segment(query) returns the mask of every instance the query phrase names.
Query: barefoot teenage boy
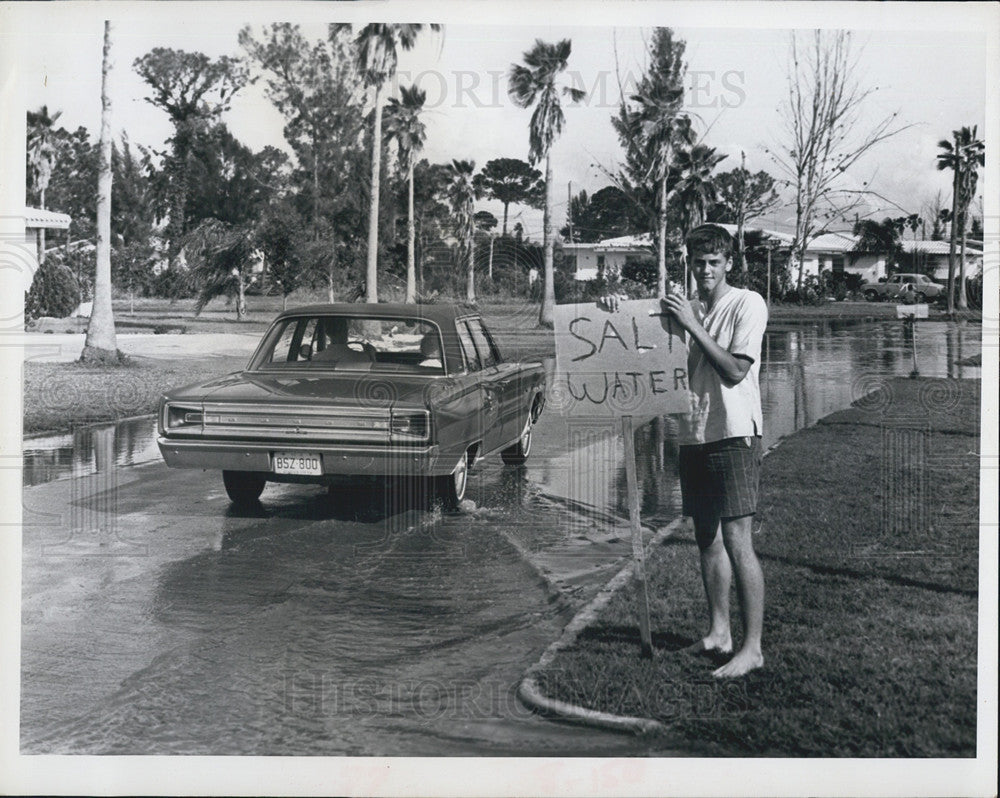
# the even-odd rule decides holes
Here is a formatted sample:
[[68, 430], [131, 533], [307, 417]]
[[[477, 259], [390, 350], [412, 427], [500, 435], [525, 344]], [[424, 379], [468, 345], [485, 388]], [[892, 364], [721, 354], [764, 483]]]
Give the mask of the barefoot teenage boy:
[[[758, 293], [727, 284], [727, 274], [732, 267], [733, 240], [724, 227], [703, 225], [690, 232], [685, 242], [699, 298], [689, 301], [677, 286], [660, 303], [689, 334], [688, 374], [691, 406], [689, 414], [679, 416], [679, 466], [684, 514], [693, 517], [710, 617], [709, 632], [690, 650], [731, 653], [729, 599], [731, 580], [735, 577], [744, 631], [742, 646], [728, 662], [713, 673], [717, 677], [737, 677], [763, 665], [761, 647], [764, 589], [762, 570], [753, 548], [751, 529], [756, 508], [761, 457], [762, 416], [759, 385], [759, 365], [762, 340], [767, 321], [767, 305]], [[615, 311], [619, 298], [611, 295], [601, 303]]]

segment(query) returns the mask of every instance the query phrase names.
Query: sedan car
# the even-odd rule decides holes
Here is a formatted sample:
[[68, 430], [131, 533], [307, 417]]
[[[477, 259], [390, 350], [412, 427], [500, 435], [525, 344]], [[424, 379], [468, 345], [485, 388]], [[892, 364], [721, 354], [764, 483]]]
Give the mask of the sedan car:
[[268, 329], [245, 370], [202, 383], [171, 390], [161, 398], [158, 421], [158, 445], [168, 467], [220, 470], [229, 499], [237, 503], [257, 502], [267, 481], [327, 484], [346, 474], [427, 479], [448, 508], [455, 508], [464, 497], [469, 467], [497, 451], [508, 465], [523, 463], [530, 453], [533, 426], [544, 406], [545, 378], [541, 363], [506, 362], [479, 314], [473, 308], [451, 305], [386, 304], [333, 304], [302, 307], [281, 313]]
[[862, 293], [867, 301], [906, 301], [907, 297], [901, 296], [907, 292], [912, 295], [912, 301], [922, 303], [930, 299], [934, 300], [944, 294], [946, 289], [925, 275], [913, 273], [897, 273], [887, 278], [884, 282], [874, 283], [867, 283], [862, 286]]

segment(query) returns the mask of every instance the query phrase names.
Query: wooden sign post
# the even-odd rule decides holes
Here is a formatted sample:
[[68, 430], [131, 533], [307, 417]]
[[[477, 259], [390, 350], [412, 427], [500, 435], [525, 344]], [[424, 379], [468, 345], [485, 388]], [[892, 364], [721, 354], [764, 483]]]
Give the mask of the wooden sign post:
[[595, 304], [560, 305], [555, 308], [556, 374], [552, 392], [558, 397], [557, 408], [567, 416], [603, 419], [621, 418], [632, 548], [639, 591], [639, 619], [641, 655], [648, 658], [653, 655], [634, 443], [634, 419], [648, 420], [658, 415], [687, 412], [689, 408], [687, 377], [687, 347], [682, 330], [672, 317], [662, 312], [659, 299], [622, 302], [616, 312], [605, 311]]

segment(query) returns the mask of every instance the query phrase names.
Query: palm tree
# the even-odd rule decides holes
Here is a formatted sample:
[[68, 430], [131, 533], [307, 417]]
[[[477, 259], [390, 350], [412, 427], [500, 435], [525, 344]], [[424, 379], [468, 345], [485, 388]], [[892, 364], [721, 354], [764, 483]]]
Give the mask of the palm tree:
[[468, 160], [453, 160], [450, 169], [450, 178], [448, 190], [455, 219], [455, 230], [467, 258], [467, 281], [466, 300], [471, 303], [476, 301], [474, 277], [474, 235], [475, 231], [474, 202], [479, 194], [474, 182], [475, 162]]
[[[959, 232], [961, 228], [963, 253], [966, 210], [974, 194], [978, 176], [977, 166], [985, 163], [984, 143], [977, 139], [977, 126], [953, 131], [954, 142], [947, 140], [938, 141], [938, 145], [941, 150], [937, 157], [937, 170], [953, 170], [953, 202], [950, 216], [951, 222], [949, 256], [948, 301], [948, 312], [953, 314], [955, 303], [955, 257]], [[963, 255], [960, 274], [959, 307], [967, 307], [964, 282], [964, 259]]]
[[678, 189], [677, 174], [671, 167], [675, 153], [695, 143], [690, 116], [679, 116], [684, 90], [654, 85], [644, 93], [633, 95], [632, 99], [638, 106], [633, 110], [622, 105], [619, 117], [614, 120], [619, 129], [626, 132], [630, 139], [636, 143], [636, 160], [645, 166], [644, 182], [651, 181], [656, 185], [658, 221], [658, 292], [660, 297], [666, 296], [666, 259], [668, 203]]
[[[683, 231], [685, 235], [691, 230], [703, 223], [708, 211], [716, 203], [717, 195], [711, 174], [717, 164], [728, 156], [717, 154], [716, 149], [703, 144], [696, 144], [690, 149], [682, 149], [677, 152], [674, 163], [677, 171], [677, 185], [674, 194], [680, 206]], [[685, 289], [688, 289], [688, 276], [687, 261], [685, 258]]]
[[[46, 104], [37, 112], [27, 112], [27, 127], [28, 165], [32, 175], [34, 185], [39, 195], [39, 207], [44, 210], [46, 206], [45, 196], [57, 158], [58, 150], [54, 135], [54, 125], [63, 112], [57, 111], [50, 117]], [[45, 249], [45, 228], [39, 228], [38, 260], [40, 266], [44, 263]]]
[[968, 210], [975, 195], [978, 179], [978, 166], [985, 166], [985, 146], [983, 141], [977, 139], [977, 126], [973, 126], [971, 130], [967, 127], [963, 127], [960, 133], [962, 160], [962, 177], [959, 204], [959, 226], [961, 238], [961, 245], [959, 263], [959, 275], [958, 308], [967, 310], [968, 304], [965, 274]]
[[407, 269], [406, 303], [414, 303], [416, 298], [415, 237], [414, 196], [414, 164], [417, 152], [422, 149], [426, 136], [426, 129], [419, 117], [426, 99], [426, 92], [412, 86], [401, 88], [401, 99], [391, 98], [388, 103], [387, 136], [396, 141], [400, 159], [405, 166], [408, 182]]
[[[373, 124], [371, 168], [371, 187], [369, 201], [369, 220], [366, 279], [366, 297], [368, 302], [377, 302], [378, 220], [382, 133], [382, 90], [384, 85], [396, 72], [398, 61], [398, 49], [411, 50], [423, 25], [417, 24], [368, 24], [361, 29], [356, 38], [357, 65], [366, 86], [373, 88]], [[431, 30], [440, 30], [440, 25], [430, 25]]]
[[94, 300], [81, 359], [86, 362], [120, 362], [121, 356], [117, 349], [112, 303], [111, 268], [112, 137], [111, 132], [111, 100], [109, 84], [111, 37], [111, 26], [109, 21], [104, 22], [104, 32], [101, 93], [102, 106], [99, 149], [100, 153], [97, 194], [97, 222], [96, 267], [94, 289]]
[[937, 142], [942, 151], [937, 155], [937, 169], [942, 171], [948, 169], [953, 170], [953, 199], [950, 217], [952, 221], [950, 228], [950, 235], [947, 304], [949, 314], [954, 312], [955, 259], [957, 230], [955, 222], [958, 215], [959, 194], [961, 181], [961, 163], [959, 143], [959, 131], [953, 131], [955, 142], [953, 146], [951, 141], [943, 139]]
[[586, 92], [570, 87], [557, 85], [557, 77], [566, 69], [572, 41], [565, 39], [553, 45], [538, 39], [532, 49], [523, 54], [524, 64], [511, 64], [508, 94], [517, 106], [524, 108], [536, 104], [529, 125], [529, 160], [532, 166], [545, 159], [545, 199], [543, 223], [544, 261], [543, 295], [539, 319], [540, 325], [552, 328], [554, 319], [554, 241], [552, 231], [552, 176], [550, 152], [552, 145], [562, 130], [565, 120], [560, 101], [561, 95], [567, 95], [574, 103], [583, 98]]

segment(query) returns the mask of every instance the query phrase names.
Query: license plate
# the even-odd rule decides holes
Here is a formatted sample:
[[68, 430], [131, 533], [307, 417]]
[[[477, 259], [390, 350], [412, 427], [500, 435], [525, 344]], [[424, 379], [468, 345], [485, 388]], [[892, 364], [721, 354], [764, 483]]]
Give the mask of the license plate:
[[276, 452], [273, 457], [273, 473], [300, 475], [323, 475], [320, 455], [316, 453], [282, 452]]

